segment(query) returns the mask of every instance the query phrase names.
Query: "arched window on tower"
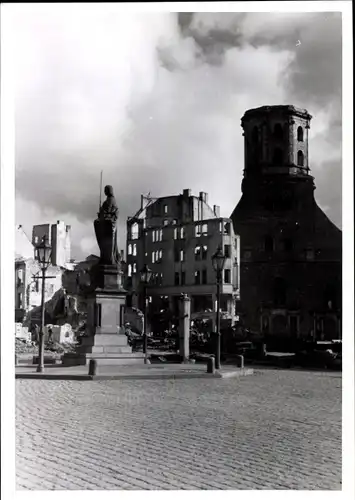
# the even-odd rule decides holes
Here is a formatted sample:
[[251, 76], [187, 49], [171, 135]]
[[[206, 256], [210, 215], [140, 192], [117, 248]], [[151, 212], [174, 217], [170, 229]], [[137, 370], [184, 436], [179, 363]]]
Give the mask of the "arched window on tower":
[[273, 155], [273, 164], [277, 166], [282, 165], [283, 161], [283, 152], [281, 148], [275, 148]]
[[283, 138], [283, 129], [281, 124], [279, 123], [277, 123], [274, 128], [274, 137], [278, 140], [282, 140]]
[[302, 142], [303, 142], [303, 129], [300, 125], [297, 130], [297, 141]]
[[273, 288], [273, 297], [274, 305], [277, 306], [284, 306], [286, 303], [286, 284], [285, 282], [282, 278], [278, 277], [274, 279]]
[[304, 164], [304, 156], [302, 151], [298, 151], [297, 156], [297, 164], [298, 166], [302, 166], [303, 168]]

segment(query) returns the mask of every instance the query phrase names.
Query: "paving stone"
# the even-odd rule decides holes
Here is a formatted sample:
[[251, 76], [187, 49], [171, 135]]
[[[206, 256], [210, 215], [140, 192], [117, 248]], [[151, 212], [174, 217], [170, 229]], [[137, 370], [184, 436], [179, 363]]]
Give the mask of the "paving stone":
[[137, 489], [157, 490], [198, 489], [277, 489], [341, 490], [341, 375], [332, 373], [272, 370], [256, 371], [254, 376], [234, 379], [78, 381], [60, 380], [16, 380], [16, 462], [17, 488], [22, 490]]

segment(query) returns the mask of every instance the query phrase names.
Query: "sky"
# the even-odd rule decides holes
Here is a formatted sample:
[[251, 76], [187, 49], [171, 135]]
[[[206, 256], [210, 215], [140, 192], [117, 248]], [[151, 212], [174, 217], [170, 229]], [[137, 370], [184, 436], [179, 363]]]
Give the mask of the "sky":
[[154, 13], [124, 12], [115, 4], [24, 4], [13, 7], [13, 57], [15, 88], [16, 220], [30, 236], [33, 225], [61, 220], [72, 226], [72, 257], [81, 258], [98, 251], [92, 223], [98, 210], [100, 170], [103, 170], [103, 183], [113, 185], [119, 209], [119, 248], [125, 248], [125, 220], [140, 208], [140, 195], [149, 193], [154, 197], [174, 195], [189, 187], [196, 195], [201, 191], [209, 192], [209, 204], [221, 205], [221, 216], [229, 217], [240, 198], [244, 151], [240, 120], [247, 109], [265, 105], [290, 104], [307, 109], [312, 116], [309, 147], [311, 172], [316, 182], [316, 200], [332, 221], [341, 228], [342, 124], [341, 108], [342, 68], [341, 13]]

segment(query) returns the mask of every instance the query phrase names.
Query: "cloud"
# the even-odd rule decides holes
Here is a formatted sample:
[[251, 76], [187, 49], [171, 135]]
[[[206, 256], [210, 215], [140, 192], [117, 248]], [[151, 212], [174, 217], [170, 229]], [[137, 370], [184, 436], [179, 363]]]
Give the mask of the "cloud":
[[212, 204], [220, 204], [222, 215], [229, 216], [239, 199], [244, 157], [240, 119], [246, 109], [263, 105], [290, 103], [307, 108], [314, 117], [311, 130], [311, 164], [318, 188], [316, 192], [334, 222], [341, 225], [341, 17], [335, 14], [264, 14], [172, 13], [142, 14], [121, 12], [115, 4], [94, 5], [89, 8], [67, 4], [44, 6], [34, 4], [14, 10], [14, 60], [16, 72], [16, 222], [29, 230], [35, 222], [53, 222], [60, 218], [72, 226], [75, 255], [81, 257], [96, 250], [92, 223], [98, 208], [100, 170], [104, 170], [104, 183], [113, 184], [120, 211], [120, 248], [124, 247], [125, 220], [140, 207], [140, 194], [150, 192], [154, 196], [178, 194], [186, 187], [196, 192], [207, 191]]

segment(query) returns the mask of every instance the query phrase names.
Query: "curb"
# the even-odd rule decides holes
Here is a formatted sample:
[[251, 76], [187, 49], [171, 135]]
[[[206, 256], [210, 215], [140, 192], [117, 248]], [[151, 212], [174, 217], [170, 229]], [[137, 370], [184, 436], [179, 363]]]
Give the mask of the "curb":
[[89, 375], [52, 374], [44, 373], [23, 373], [15, 374], [15, 379], [30, 379], [53, 380], [79, 380], [84, 381], [88, 380], [92, 381], [105, 380], [144, 380], [189, 379], [218, 378], [216, 379], [232, 378], [251, 375], [254, 373], [254, 369], [244, 369], [239, 371], [221, 372], [215, 372], [214, 374], [206, 373], [171, 373], [151, 374], [145, 373], [137, 374], [125, 374], [121, 373], [116, 375], [100, 374], [91, 376]]

